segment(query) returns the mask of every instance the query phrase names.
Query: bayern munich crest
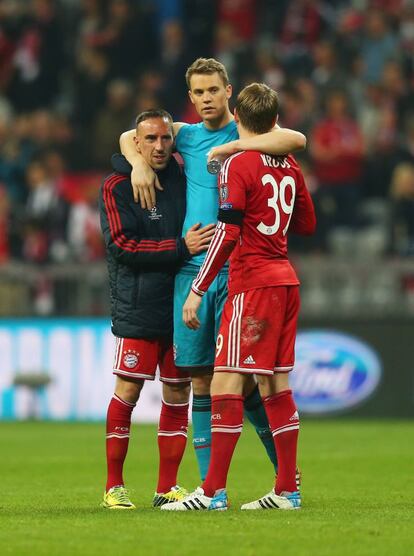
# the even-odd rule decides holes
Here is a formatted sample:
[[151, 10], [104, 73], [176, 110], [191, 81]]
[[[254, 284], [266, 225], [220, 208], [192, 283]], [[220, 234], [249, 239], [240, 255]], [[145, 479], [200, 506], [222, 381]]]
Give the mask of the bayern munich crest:
[[135, 368], [138, 364], [139, 360], [139, 354], [136, 352], [132, 350], [128, 350], [127, 352], [124, 352], [123, 363], [125, 367], [131, 369]]

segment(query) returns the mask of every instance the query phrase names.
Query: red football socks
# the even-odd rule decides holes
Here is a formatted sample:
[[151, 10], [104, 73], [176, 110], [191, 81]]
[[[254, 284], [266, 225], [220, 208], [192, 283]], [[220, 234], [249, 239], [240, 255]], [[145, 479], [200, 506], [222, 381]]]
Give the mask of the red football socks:
[[212, 433], [211, 452], [211, 456], [208, 473], [202, 487], [206, 496], [213, 497], [216, 491], [226, 486], [228, 472], [235, 447], [242, 431], [243, 419], [243, 397], [238, 395], [225, 395], [212, 396], [212, 406], [211, 429]]
[[108, 406], [106, 426], [106, 446], [107, 468], [107, 477], [106, 492], [114, 486], [123, 485], [123, 467], [128, 448], [130, 432], [131, 416], [135, 404], [130, 403], [123, 400], [114, 394]]
[[157, 489], [157, 493], [165, 493], [171, 490], [171, 488], [177, 484], [177, 475], [179, 466], [183, 456], [187, 440], [188, 418], [188, 412], [189, 404], [171, 404], [163, 401], [160, 416], [158, 434], [159, 460], [159, 473]]
[[263, 399], [264, 404], [272, 433], [274, 439], [278, 462], [278, 470], [275, 488], [276, 495], [284, 491], [289, 492], [293, 492], [297, 490], [296, 483], [296, 466], [297, 444], [299, 429], [299, 417], [291, 390], [286, 390]]

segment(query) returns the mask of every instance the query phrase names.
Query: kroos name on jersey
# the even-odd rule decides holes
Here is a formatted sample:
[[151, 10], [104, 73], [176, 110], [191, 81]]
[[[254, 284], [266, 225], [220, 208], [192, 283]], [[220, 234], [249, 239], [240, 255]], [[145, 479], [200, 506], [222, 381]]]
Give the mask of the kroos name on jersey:
[[299, 333], [296, 342], [296, 357], [295, 370], [292, 376], [292, 386], [298, 406], [302, 412], [314, 414], [329, 413], [348, 409], [358, 405], [369, 397], [376, 389], [380, 381], [382, 372], [380, 360], [374, 351], [366, 344], [352, 336], [330, 331], [308, 331]]

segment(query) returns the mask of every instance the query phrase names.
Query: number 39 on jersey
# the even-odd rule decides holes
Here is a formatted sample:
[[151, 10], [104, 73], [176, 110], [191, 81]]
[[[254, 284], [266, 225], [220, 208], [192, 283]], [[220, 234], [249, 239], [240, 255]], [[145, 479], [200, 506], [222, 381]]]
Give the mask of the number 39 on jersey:
[[[292, 215], [294, 206], [296, 190], [296, 186], [294, 178], [289, 175], [285, 175], [281, 180], [279, 184], [273, 175], [266, 173], [261, 179], [262, 185], [265, 186], [269, 184], [272, 186], [273, 194], [267, 201], [268, 206], [274, 211], [274, 221], [272, 225], [268, 225], [261, 221], [257, 226], [257, 230], [263, 234], [268, 236], [276, 234], [279, 230], [280, 226], [284, 224], [282, 231], [283, 235], [286, 235]], [[283, 216], [288, 216], [287, 220]]]

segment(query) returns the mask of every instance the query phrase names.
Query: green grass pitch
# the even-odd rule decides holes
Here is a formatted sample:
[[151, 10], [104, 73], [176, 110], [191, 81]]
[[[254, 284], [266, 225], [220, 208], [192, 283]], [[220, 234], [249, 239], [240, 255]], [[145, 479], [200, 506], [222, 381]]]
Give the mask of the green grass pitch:
[[[302, 420], [299, 460], [303, 470], [303, 509], [295, 512], [239, 512], [240, 504], [264, 494], [272, 487], [272, 470], [252, 429], [246, 426], [237, 448], [230, 472], [228, 490], [232, 507], [226, 512], [167, 514], [150, 508], [157, 472], [156, 427], [134, 425], [125, 472], [126, 480], [138, 509], [134, 512], [110, 512], [99, 507], [104, 485], [104, 424], [0, 423], [0, 430], [0, 548], [0, 555], [60, 556], [73, 555], [79, 556], [131, 554], [135, 556], [170, 555], [175, 556], [212, 554], [261, 556], [266, 555], [295, 556], [408, 556], [414, 554], [414, 441], [414, 423], [406, 421]], [[198, 478], [193, 450], [188, 446], [179, 481], [189, 489], [198, 485]]]

